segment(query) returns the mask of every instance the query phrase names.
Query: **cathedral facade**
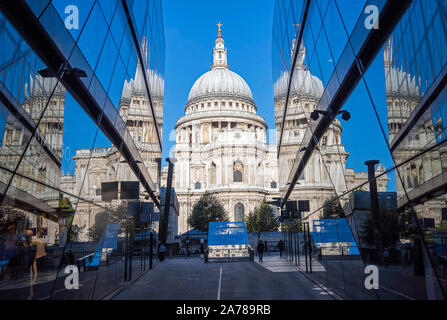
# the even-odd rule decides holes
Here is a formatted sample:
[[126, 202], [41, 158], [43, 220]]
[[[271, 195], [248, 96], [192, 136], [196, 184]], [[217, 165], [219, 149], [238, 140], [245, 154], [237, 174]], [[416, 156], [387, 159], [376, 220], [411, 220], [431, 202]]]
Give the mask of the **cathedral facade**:
[[210, 71], [201, 76], [192, 87], [185, 109], [185, 115], [178, 120], [175, 127], [176, 135], [176, 143], [173, 154], [176, 159], [174, 184], [180, 204], [179, 233], [188, 231], [187, 219], [194, 203], [206, 192], [213, 193], [222, 201], [232, 221], [239, 221], [266, 197], [278, 193], [277, 183], [278, 179], [277, 172], [276, 145], [267, 145], [267, 125], [264, 119], [256, 113], [257, 109], [250, 88], [242, 77], [230, 70], [227, 59], [227, 52], [220, 28], [213, 52], [213, 63]]
[[[287, 179], [307, 128], [311, 113], [316, 107], [324, 91], [322, 81], [311, 74], [304, 64], [305, 48], [301, 48], [298, 64], [293, 74], [292, 89], [285, 121], [284, 136], [280, 157], [277, 157], [277, 143], [267, 142], [267, 125], [264, 119], [256, 114], [257, 110], [250, 88], [243, 78], [230, 70], [225, 46], [220, 27], [213, 51], [213, 63], [210, 71], [201, 76], [193, 85], [185, 108], [185, 115], [178, 120], [176, 126], [176, 143], [173, 154], [176, 159], [174, 185], [180, 202], [179, 233], [190, 230], [187, 221], [193, 205], [205, 192], [213, 193], [220, 199], [227, 211], [231, 221], [239, 221], [265, 199], [270, 200], [281, 195], [285, 188]], [[351, 169], [346, 169], [345, 165], [348, 154], [341, 143], [342, 124], [336, 120], [319, 145], [320, 153], [315, 152], [312, 158], [291, 195], [290, 200], [309, 200], [311, 212], [322, 206], [325, 199], [335, 196], [334, 187], [338, 195], [368, 180], [366, 172], [355, 172]], [[288, 74], [284, 73], [275, 84], [274, 91], [275, 123], [278, 131], [281, 124], [287, 90]], [[378, 180], [379, 191], [386, 191], [388, 178], [384, 176]], [[385, 170], [382, 165], [377, 168], [380, 173]]]
[[[119, 106], [119, 112], [124, 122], [135, 143], [135, 146], [141, 155], [144, 163], [153, 182], [158, 184], [160, 179], [160, 171], [161, 151], [150, 107], [150, 100], [146, 93], [143, 76], [143, 72], [147, 73], [151, 94], [151, 101], [154, 107], [160, 136], [162, 136], [163, 114], [163, 102], [164, 82], [163, 78], [151, 69], [144, 70], [143, 66], [138, 62], [133, 80], [125, 80]], [[110, 203], [102, 202], [101, 187], [102, 182], [138, 181], [136, 176], [115, 147], [108, 148], [78, 149], [73, 159], [75, 163], [74, 175], [67, 173], [61, 177], [61, 189], [69, 193], [98, 204], [104, 207], [108, 205], [116, 206], [120, 204], [120, 200], [115, 200]], [[73, 223], [81, 227], [85, 225], [86, 230], [94, 225], [96, 214], [102, 210], [100, 207], [93, 205], [87, 201], [79, 201], [71, 199], [73, 203], [77, 203], [77, 212]], [[143, 57], [147, 60], [147, 46], [145, 40], [142, 46]], [[140, 186], [141, 199], [145, 199], [144, 188]], [[85, 232], [80, 240], [88, 240]]]

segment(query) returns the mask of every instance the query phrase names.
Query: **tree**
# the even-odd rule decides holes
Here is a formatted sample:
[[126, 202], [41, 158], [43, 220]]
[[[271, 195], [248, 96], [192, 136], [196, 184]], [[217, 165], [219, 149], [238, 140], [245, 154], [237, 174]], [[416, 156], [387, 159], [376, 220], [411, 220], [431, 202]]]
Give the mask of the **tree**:
[[67, 239], [68, 244], [69, 243], [71, 243], [79, 241], [79, 237], [85, 228], [86, 227], [85, 225], [81, 227], [76, 224], [72, 224], [69, 231]]
[[[382, 209], [380, 213], [381, 241], [384, 248], [393, 248], [400, 239], [407, 236], [407, 232], [411, 218], [412, 213], [409, 211], [405, 211], [400, 213], [396, 210], [386, 210]], [[374, 246], [376, 245], [372, 219], [371, 214], [369, 218], [364, 221], [362, 225], [362, 230], [360, 233], [360, 237], [363, 242], [368, 245]]]
[[324, 202], [323, 207], [323, 215], [320, 219], [333, 219], [344, 218], [345, 216], [343, 208], [342, 208], [338, 198], [335, 196], [333, 197], [328, 199]]
[[124, 233], [127, 227], [135, 227], [135, 220], [133, 216], [128, 213], [127, 204], [128, 203], [124, 203], [115, 208], [110, 207], [101, 211], [96, 214], [95, 219], [95, 224], [88, 229], [88, 234], [89, 238], [93, 241], [99, 241], [101, 238], [107, 225], [107, 224], [111, 223], [115, 224], [119, 224], [119, 232]]
[[212, 194], [206, 193], [193, 205], [192, 212], [188, 219], [188, 224], [193, 228], [203, 232], [208, 232], [209, 222], [224, 222], [229, 221], [228, 214], [220, 200]]
[[258, 242], [260, 238], [261, 232], [269, 232], [278, 231], [279, 227], [279, 223], [277, 218], [271, 206], [267, 203], [265, 199], [261, 204], [254, 208], [254, 210], [249, 212], [248, 216], [245, 219], [247, 228], [247, 232], [253, 233], [257, 233], [258, 237]]
[[302, 232], [303, 230], [303, 226], [301, 220], [297, 219], [295, 219], [291, 222], [287, 223], [283, 223], [281, 226], [281, 230], [287, 232], [289, 231], [294, 232]]

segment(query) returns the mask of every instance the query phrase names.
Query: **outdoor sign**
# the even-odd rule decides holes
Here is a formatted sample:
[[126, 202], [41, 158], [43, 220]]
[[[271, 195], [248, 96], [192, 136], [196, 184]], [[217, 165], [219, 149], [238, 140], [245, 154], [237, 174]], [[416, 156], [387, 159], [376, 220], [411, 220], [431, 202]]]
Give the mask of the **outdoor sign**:
[[121, 199], [124, 200], [134, 200], [139, 199], [140, 194], [139, 190], [140, 184], [138, 181], [122, 181], [121, 184]]
[[101, 193], [102, 201], [107, 202], [118, 199], [118, 182], [106, 182], [101, 184]]
[[297, 212], [298, 210], [297, 205], [297, 201], [287, 201], [286, 204], [286, 211], [290, 213], [293, 212]]
[[309, 212], [310, 210], [310, 205], [309, 200], [299, 200], [298, 203], [298, 211], [301, 212]]

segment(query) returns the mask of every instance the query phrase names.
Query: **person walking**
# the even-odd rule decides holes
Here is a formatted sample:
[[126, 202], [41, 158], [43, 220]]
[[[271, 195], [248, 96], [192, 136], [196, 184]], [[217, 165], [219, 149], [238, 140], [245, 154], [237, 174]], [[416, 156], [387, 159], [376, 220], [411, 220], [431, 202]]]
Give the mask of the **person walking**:
[[45, 230], [44, 229], [40, 227], [37, 231], [35, 238], [32, 242], [33, 245], [36, 246], [36, 253], [35, 258], [33, 264], [33, 269], [35, 270], [34, 281], [36, 281], [38, 273], [38, 269], [40, 271], [45, 265], [44, 261], [47, 254], [46, 251], [45, 245], [42, 241], [41, 239], [44, 235], [45, 234]]
[[202, 242], [201, 241], [200, 248], [200, 256], [202, 260], [204, 257], [204, 251], [205, 251], [204, 247], [204, 243]]
[[265, 247], [263, 242], [259, 240], [257, 248], [258, 252], [259, 262], [263, 262], [263, 255]]
[[282, 240], [279, 241], [277, 246], [280, 252], [280, 258], [282, 258], [284, 248], [284, 244]]
[[165, 244], [161, 244], [159, 248], [159, 256], [160, 262], [164, 261], [166, 249], [167, 248], [163, 245]]

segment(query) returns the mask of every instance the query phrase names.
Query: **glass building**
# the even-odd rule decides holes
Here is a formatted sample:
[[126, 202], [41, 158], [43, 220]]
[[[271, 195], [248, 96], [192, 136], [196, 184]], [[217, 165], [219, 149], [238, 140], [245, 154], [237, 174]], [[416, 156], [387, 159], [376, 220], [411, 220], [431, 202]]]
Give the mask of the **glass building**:
[[[282, 227], [288, 260], [341, 297], [351, 299], [445, 299], [447, 291], [447, 221], [445, 125], [446, 112], [447, 8], [445, 1], [414, 0], [393, 1], [379, 0], [345, 1], [277, 0], [275, 4], [272, 49], [275, 109], [278, 149], [280, 203], [285, 211]], [[291, 219], [287, 211], [288, 201], [309, 201], [310, 209], [301, 212], [300, 219]], [[369, 265], [377, 265], [379, 273], [379, 287], [367, 286], [370, 279], [364, 269]]]
[[[163, 116], [165, 42], [161, 0], [91, 0], [87, 1], [47, 0], [1, 1], [0, 8], [0, 284], [0, 299], [101, 299], [149, 268], [150, 237], [154, 234], [150, 219], [129, 215], [127, 199], [141, 199], [149, 211], [160, 207], [159, 190]], [[64, 281], [72, 265], [79, 267], [79, 290], [71, 290]], [[120, 185], [121, 199], [106, 197], [103, 183], [114, 186]], [[133, 180], [138, 186], [136, 196], [123, 197], [124, 186]]]

